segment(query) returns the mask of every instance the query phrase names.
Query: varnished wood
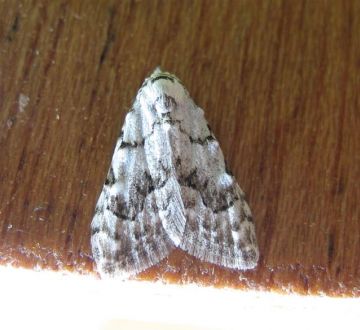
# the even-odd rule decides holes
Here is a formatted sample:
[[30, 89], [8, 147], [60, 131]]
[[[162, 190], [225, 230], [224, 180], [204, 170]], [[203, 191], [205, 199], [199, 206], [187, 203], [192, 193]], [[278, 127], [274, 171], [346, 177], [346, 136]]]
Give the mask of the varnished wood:
[[[170, 257], [141, 275], [141, 279], [163, 279], [170, 282], [196, 282], [219, 286], [244, 287], [337, 295], [360, 295], [360, 187], [360, 61], [360, 1], [185, 1], [22, 1], [4, 0], [0, 4], [0, 263], [23, 267], [39, 267], [88, 273], [93, 267], [89, 244], [90, 232], [89, 227], [95, 204], [109, 165], [115, 142], [127, 110], [144, 78], [158, 65], [180, 77], [197, 104], [205, 110], [206, 116], [221, 145], [230, 166], [247, 196], [254, 215], [261, 254], [260, 264], [256, 270], [241, 273], [202, 263], [180, 251], [175, 251]], [[29, 98], [28, 105], [19, 106], [20, 96]]]

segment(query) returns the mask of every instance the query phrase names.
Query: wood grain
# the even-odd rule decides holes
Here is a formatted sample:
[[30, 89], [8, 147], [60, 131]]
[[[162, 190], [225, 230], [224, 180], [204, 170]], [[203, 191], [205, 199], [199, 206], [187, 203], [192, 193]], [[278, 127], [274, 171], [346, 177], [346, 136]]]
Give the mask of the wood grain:
[[94, 271], [89, 242], [89, 226], [122, 122], [143, 79], [158, 65], [180, 77], [198, 105], [204, 109], [231, 168], [247, 195], [254, 214], [261, 254], [260, 264], [256, 270], [241, 273], [202, 263], [177, 250], [166, 260], [142, 274], [139, 278], [149, 280], [160, 279], [171, 282], [194, 282], [214, 285], [337, 295], [360, 295], [360, 97], [360, 1], [60, 1], [22, 1], [0, 0], [0, 230], [0, 263], [23, 267], [36, 267], [87, 273]]

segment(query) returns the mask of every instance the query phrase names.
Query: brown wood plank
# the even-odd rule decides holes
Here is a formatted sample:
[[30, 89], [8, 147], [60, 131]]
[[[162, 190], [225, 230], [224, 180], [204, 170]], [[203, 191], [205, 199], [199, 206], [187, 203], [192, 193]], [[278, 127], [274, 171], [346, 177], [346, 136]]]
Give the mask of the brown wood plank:
[[24, 267], [39, 267], [88, 273], [93, 267], [90, 251], [90, 224], [95, 204], [108, 168], [114, 145], [126, 112], [144, 78], [158, 65], [180, 77], [198, 105], [203, 108], [232, 170], [246, 193], [254, 214], [261, 254], [260, 264], [256, 270], [241, 273], [202, 263], [179, 251], [139, 277], [143, 279], [162, 279], [172, 282], [195, 282], [221, 286], [248, 287], [270, 290], [292, 290], [303, 293], [360, 295], [360, 187], [360, 37], [360, 1], [354, 1], [87, 1], [21, 1], [5, 0], [0, 2], [0, 252], [0, 263]]

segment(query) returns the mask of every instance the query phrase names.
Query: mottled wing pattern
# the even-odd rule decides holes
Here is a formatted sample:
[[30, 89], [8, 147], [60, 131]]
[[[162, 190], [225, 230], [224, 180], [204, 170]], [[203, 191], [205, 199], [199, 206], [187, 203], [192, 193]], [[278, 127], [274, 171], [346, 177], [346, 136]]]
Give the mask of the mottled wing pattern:
[[92, 234], [91, 241], [93, 254], [98, 270], [102, 276], [115, 276], [126, 277], [140, 272], [157, 263], [169, 254], [174, 246], [161, 223], [154, 190], [154, 185], [148, 170], [144, 146], [144, 140], [141, 133], [141, 114], [138, 109], [133, 109], [126, 118], [122, 133], [117, 142], [110, 168], [102, 191], [96, 206], [95, 215], [92, 222]]
[[[252, 215], [243, 192], [226, 166], [223, 155], [218, 143], [203, 117], [196, 122], [203, 128], [193, 130], [192, 137], [189, 138], [191, 142], [192, 166], [191, 175], [184, 183], [182, 187], [187, 221], [185, 230], [180, 247], [201, 260], [236, 269], [250, 269], [256, 266], [259, 255]], [[198, 116], [202, 117], [202, 110], [195, 107], [193, 111], [198, 112]]]
[[151, 122], [158, 122], [153, 127], [151, 136], [146, 147], [149, 151], [148, 162], [152, 177], [161, 174], [166, 185], [155, 185], [155, 191], [161, 191], [162, 187], [167, 187], [166, 193], [158, 196], [158, 203], [163, 203], [163, 207], [167, 207], [167, 212], [161, 215], [163, 225], [175, 245], [202, 260], [237, 269], [247, 269], [255, 267], [259, 256], [252, 216], [244, 195], [233, 176], [226, 167], [222, 152], [204, 117], [203, 110], [196, 106], [186, 90], [177, 78], [167, 73], [155, 72], [139, 95], [139, 99], [144, 108], [151, 109], [153, 118]]
[[174, 247], [179, 247], [201, 260], [236, 269], [248, 269], [256, 266], [259, 255], [251, 212], [244, 198], [244, 194], [226, 167], [221, 150], [204, 117], [202, 110], [196, 106], [179, 80], [171, 74], [157, 70], [146, 79], [139, 91], [132, 109], [127, 115], [122, 133], [117, 143], [110, 169], [96, 208], [96, 212], [92, 222], [92, 247], [95, 260], [101, 274], [123, 275], [128, 276], [139, 272], [155, 264], [168, 255]]

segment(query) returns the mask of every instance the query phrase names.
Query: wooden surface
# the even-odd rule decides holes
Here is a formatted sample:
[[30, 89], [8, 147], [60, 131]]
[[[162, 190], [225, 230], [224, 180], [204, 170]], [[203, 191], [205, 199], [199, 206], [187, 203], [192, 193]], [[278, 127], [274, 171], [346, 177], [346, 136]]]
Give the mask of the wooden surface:
[[87, 273], [94, 271], [89, 242], [91, 219], [124, 117], [144, 78], [158, 65], [175, 74], [182, 80], [197, 104], [202, 107], [232, 169], [247, 196], [254, 215], [261, 257], [258, 268], [254, 271], [236, 272], [200, 262], [177, 250], [167, 259], [139, 276], [143, 279], [198, 283], [214, 285], [337, 295], [360, 295], [360, 80], [360, 1], [205, 1], [19, 1], [0, 1], [0, 241], [0, 263], [23, 267], [36, 267]]

